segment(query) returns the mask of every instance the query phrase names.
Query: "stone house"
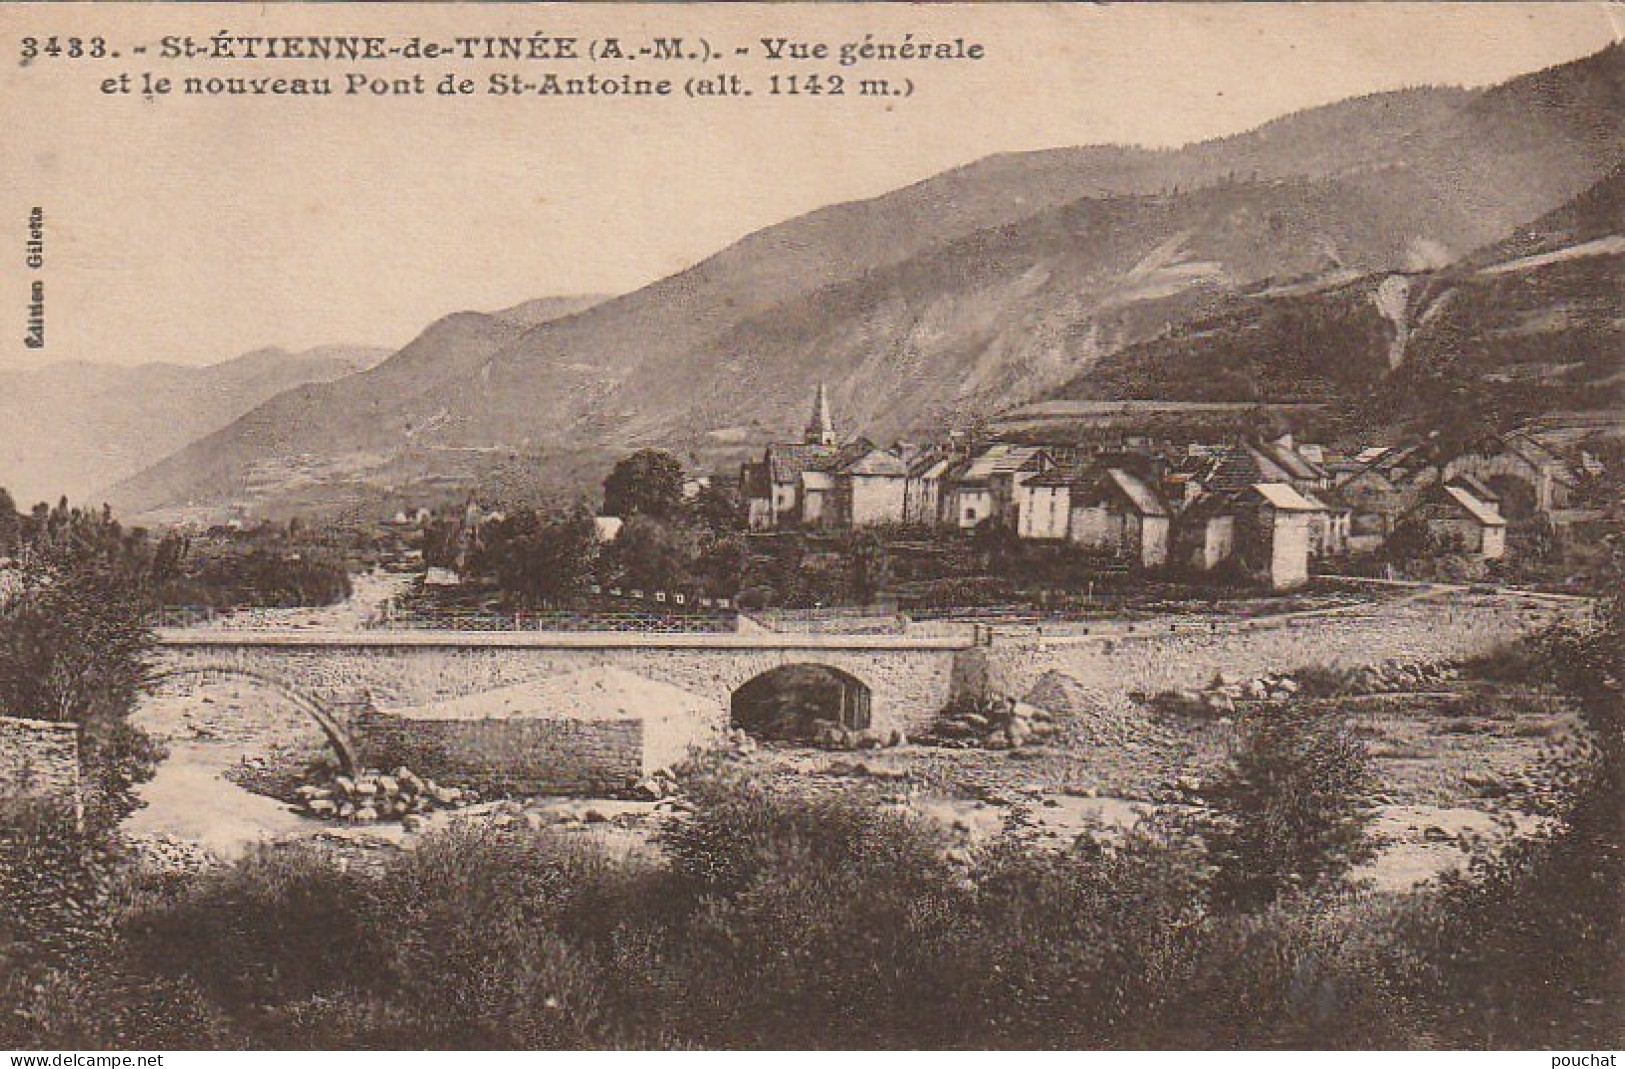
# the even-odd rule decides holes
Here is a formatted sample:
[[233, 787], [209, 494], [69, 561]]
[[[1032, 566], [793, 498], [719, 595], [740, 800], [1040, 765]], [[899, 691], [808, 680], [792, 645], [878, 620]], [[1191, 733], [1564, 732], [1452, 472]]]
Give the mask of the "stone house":
[[1063, 541], [1069, 538], [1071, 521], [1073, 488], [1080, 475], [1075, 471], [1057, 467], [1027, 480], [1018, 490], [1017, 533], [1021, 539], [1043, 541]]
[[1431, 490], [1411, 515], [1424, 524], [1430, 536], [1442, 545], [1484, 560], [1503, 559], [1506, 549], [1506, 521], [1493, 504], [1482, 500], [1454, 480]]
[[1322, 490], [1304, 490], [1300, 492], [1305, 499], [1321, 510], [1311, 517], [1309, 532], [1309, 551], [1311, 558], [1338, 557], [1348, 552], [1353, 510], [1334, 491]]
[[825, 386], [818, 385], [812, 416], [799, 443], [770, 443], [761, 461], [742, 465], [740, 479], [741, 494], [745, 499], [749, 526], [752, 530], [767, 531], [789, 526], [818, 526], [836, 515], [830, 501], [836, 490], [835, 470], [840, 459]]
[[929, 452], [916, 457], [909, 463], [904, 485], [904, 523], [933, 527], [943, 522], [943, 488], [945, 480], [954, 463], [953, 457], [935, 452]]
[[1528, 504], [1504, 496], [1503, 505], [1514, 515], [1521, 515], [1526, 507], [1544, 515], [1569, 507], [1577, 481], [1568, 464], [1527, 432], [1512, 432], [1504, 435], [1485, 437], [1468, 450], [1448, 460], [1442, 468], [1442, 476], [1447, 481], [1458, 475], [1469, 474], [1488, 484], [1504, 487], [1510, 484], [1521, 484], [1528, 489]]
[[1244, 439], [1214, 453], [1194, 472], [1196, 481], [1208, 492], [1235, 496], [1245, 494], [1250, 487], [1261, 485], [1287, 485], [1312, 507], [1308, 524], [1308, 549], [1311, 557], [1336, 556], [1348, 551], [1355, 510], [1345, 503], [1334, 489], [1333, 473], [1323, 464], [1324, 452], [1317, 446], [1298, 446], [1288, 434], [1272, 440]]
[[1351, 552], [1371, 552], [1385, 543], [1403, 517], [1416, 507], [1426, 490], [1439, 479], [1439, 469], [1433, 461], [1431, 448], [1423, 444], [1400, 449], [1374, 448], [1363, 451], [1365, 462], [1339, 480], [1336, 486], [1336, 497], [1350, 510], [1348, 548]]
[[752, 530], [765, 531], [801, 525], [816, 525], [822, 522], [835, 489], [833, 470], [839, 457], [836, 446], [817, 443], [775, 443], [768, 446], [760, 462], [744, 465], [741, 472], [741, 491], [746, 500], [749, 523]]
[[1039, 447], [1000, 442], [988, 445], [950, 473], [950, 485], [944, 498], [951, 526], [967, 531], [989, 520], [1017, 529], [1017, 491], [1026, 481], [1052, 468], [1054, 464], [1046, 452]]
[[1236, 516], [1229, 495], [1210, 494], [1200, 497], [1180, 512], [1174, 525], [1172, 541], [1172, 558], [1180, 564], [1201, 572], [1212, 571], [1234, 556], [1236, 540]]
[[1150, 484], [1125, 468], [1112, 467], [1101, 470], [1094, 477], [1074, 486], [1071, 492], [1068, 538], [1076, 544], [1107, 551], [1114, 557], [1138, 567], [1158, 567], [1168, 562], [1170, 549], [1171, 511]]
[[945, 525], [963, 531], [972, 530], [994, 515], [994, 502], [991, 488], [986, 478], [972, 478], [969, 473], [973, 462], [966, 460], [955, 464], [949, 472], [941, 494], [941, 507]]
[[1233, 558], [1253, 574], [1267, 579], [1273, 590], [1288, 590], [1307, 583], [1312, 518], [1325, 510], [1286, 483], [1257, 483], [1203, 497], [1179, 516], [1174, 537], [1174, 560], [1201, 571], [1211, 571]]
[[1250, 486], [1237, 497], [1236, 530], [1237, 544], [1243, 560], [1253, 571], [1267, 577], [1273, 590], [1290, 590], [1307, 583], [1312, 518], [1318, 514], [1324, 517], [1324, 507], [1316, 504], [1286, 483], [1260, 483]]
[[834, 470], [836, 524], [850, 528], [886, 523], [901, 523], [905, 516], [908, 468], [897, 454], [865, 442], [856, 448], [842, 451], [842, 458]]

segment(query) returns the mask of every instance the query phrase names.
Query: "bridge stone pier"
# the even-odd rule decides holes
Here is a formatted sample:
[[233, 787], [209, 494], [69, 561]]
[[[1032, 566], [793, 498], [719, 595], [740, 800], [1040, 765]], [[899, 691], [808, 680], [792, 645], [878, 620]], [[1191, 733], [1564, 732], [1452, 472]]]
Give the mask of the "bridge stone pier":
[[174, 629], [161, 631], [154, 675], [158, 680], [239, 677], [278, 689], [312, 712], [343, 752], [351, 705], [360, 702], [388, 709], [422, 705], [594, 667], [611, 667], [681, 688], [714, 704], [719, 723], [727, 723], [734, 692], [774, 669], [798, 664], [831, 668], [865, 688], [871, 726], [914, 733], [928, 725], [965, 678], [960, 659], [974, 647], [969, 639], [886, 635], [674, 634], [407, 631], [323, 632]]

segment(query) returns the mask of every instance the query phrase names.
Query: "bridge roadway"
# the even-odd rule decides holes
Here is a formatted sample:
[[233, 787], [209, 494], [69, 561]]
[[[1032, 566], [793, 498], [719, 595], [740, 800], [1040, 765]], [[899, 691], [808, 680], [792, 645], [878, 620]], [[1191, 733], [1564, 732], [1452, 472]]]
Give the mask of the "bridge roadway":
[[860, 634], [545, 632], [227, 630], [218, 628], [160, 629], [154, 679], [158, 685], [194, 678], [237, 677], [281, 692], [323, 722], [331, 735], [342, 726], [346, 708], [365, 701], [386, 708], [420, 705], [586, 668], [611, 667], [676, 686], [711, 701], [725, 720], [734, 693], [749, 682], [782, 666], [817, 665], [834, 670], [847, 684], [864, 689], [875, 727], [917, 730], [932, 720], [968, 670], [963, 660], [978, 653], [973, 637]]
[[710, 701], [724, 720], [737, 690], [766, 673], [788, 665], [824, 665], [862, 693], [874, 727], [916, 733], [931, 722], [949, 699], [962, 692], [1024, 695], [1047, 672], [1063, 673], [1108, 704], [1126, 701], [1131, 693], [1200, 686], [1220, 671], [1244, 677], [1308, 665], [1348, 665], [1465, 658], [1560, 621], [1583, 621], [1591, 607], [1582, 600], [1532, 598], [1499, 592], [1435, 589], [1387, 602], [1261, 618], [1225, 620], [1195, 627], [1170, 620], [1141, 622], [1131, 634], [1115, 627], [1073, 636], [988, 631], [956, 634], [692, 633], [228, 630], [224, 628], [160, 629], [155, 682], [184, 687], [186, 679], [236, 677], [282, 692], [319, 720], [342, 749], [344, 724], [358, 703], [401, 709], [587, 668], [612, 667], [679, 687]]

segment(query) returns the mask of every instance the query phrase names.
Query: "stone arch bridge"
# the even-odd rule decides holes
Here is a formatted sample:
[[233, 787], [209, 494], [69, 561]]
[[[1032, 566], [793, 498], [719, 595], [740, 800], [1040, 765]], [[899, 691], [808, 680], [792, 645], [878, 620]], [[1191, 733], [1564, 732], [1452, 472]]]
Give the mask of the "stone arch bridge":
[[460, 697], [586, 668], [611, 667], [670, 684], [714, 703], [719, 723], [726, 722], [734, 694], [754, 681], [786, 665], [827, 667], [861, 691], [861, 706], [872, 727], [916, 732], [928, 724], [966, 679], [980, 674], [967, 659], [979, 651], [970, 638], [932, 636], [785, 634], [675, 634], [409, 631], [325, 632], [172, 629], [160, 631], [154, 682], [238, 677], [283, 693], [317, 720], [342, 757], [353, 760], [356, 746], [348, 733], [354, 714], [364, 707], [403, 708]]

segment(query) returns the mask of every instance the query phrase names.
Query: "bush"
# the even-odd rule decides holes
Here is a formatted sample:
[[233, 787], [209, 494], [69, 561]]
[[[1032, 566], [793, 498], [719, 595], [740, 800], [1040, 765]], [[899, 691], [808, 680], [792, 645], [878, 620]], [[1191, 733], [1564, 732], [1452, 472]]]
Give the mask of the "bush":
[[696, 904], [687, 924], [679, 1013], [687, 1041], [706, 1047], [797, 1048], [911, 1047], [938, 1035], [961, 962], [954, 954], [950, 931], [962, 915], [966, 895], [935, 828], [845, 796], [824, 797], [778, 794], [723, 776], [697, 784], [700, 806], [693, 819], [673, 829], [665, 840], [677, 879]]
[[1216, 869], [1213, 886], [1218, 905], [1245, 910], [1266, 906], [1288, 892], [1320, 889], [1339, 884], [1350, 868], [1372, 855], [1363, 833], [1371, 815], [1365, 801], [1374, 783], [1364, 746], [1336, 717], [1291, 706], [1270, 709], [1249, 719], [1228, 765], [1203, 793], [1212, 813], [1203, 832]]
[[321, 846], [303, 845], [261, 847], [231, 867], [207, 872], [178, 889], [161, 888], [139, 905], [125, 928], [136, 960], [154, 975], [183, 975], [192, 978], [228, 1012], [337, 992], [361, 983], [369, 973], [369, 947], [362, 914], [365, 884], [361, 874], [341, 868]]
[[1183, 974], [1169, 977], [1154, 1033], [1145, 1039], [1157, 1046], [1208, 1049], [1383, 1049], [1421, 1045], [1428, 1035], [1426, 995], [1433, 974], [1428, 962], [1416, 952], [1412, 934], [1429, 914], [1428, 902], [1381, 898], [1351, 898], [1340, 901], [1312, 896], [1297, 896], [1252, 913], [1208, 917], [1185, 932], [1181, 942]]
[[456, 1048], [505, 1047], [563, 1049], [648, 1044], [659, 1034], [662, 999], [656, 994], [662, 969], [660, 941], [644, 937], [662, 931], [668, 911], [654, 875], [633, 865], [617, 865], [595, 849], [524, 828], [460, 825], [428, 838], [371, 884], [366, 918], [372, 937], [373, 990], [397, 1008], [411, 1027], [390, 1039], [411, 1045]]
[[530, 830], [456, 824], [372, 872], [345, 864], [328, 850], [308, 845], [264, 847], [233, 866], [151, 895], [125, 927], [133, 961], [151, 975], [178, 976], [195, 985], [258, 1042], [277, 1047], [335, 1045], [396, 1048], [564, 1048], [645, 1045], [659, 1039], [666, 997], [658, 994], [662, 965], [649, 934], [663, 931], [668, 895], [641, 869], [613, 864], [600, 854]]
[[116, 856], [116, 843], [107, 836], [86, 834], [73, 809], [52, 801], [25, 799], [0, 799], [0, 969], [26, 973], [39, 968], [68, 964], [93, 952], [109, 933]]
[[1203, 915], [1202, 865], [1191, 845], [1161, 829], [1142, 826], [1108, 849], [1085, 837], [1069, 851], [1039, 850], [1015, 837], [1001, 840], [980, 855], [973, 872], [977, 892], [968, 919], [940, 966], [957, 981], [943, 1013], [942, 1038], [952, 1045], [1069, 1049], [1144, 1044], [1155, 1037], [1171, 977], [1177, 974], [1183, 932]]

